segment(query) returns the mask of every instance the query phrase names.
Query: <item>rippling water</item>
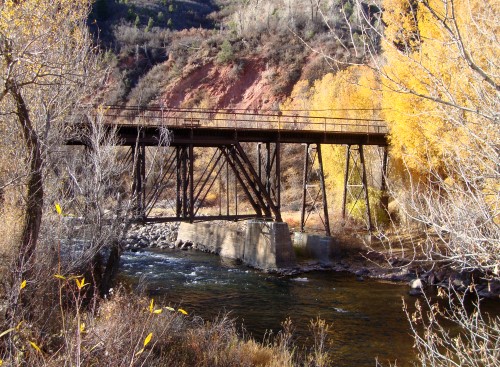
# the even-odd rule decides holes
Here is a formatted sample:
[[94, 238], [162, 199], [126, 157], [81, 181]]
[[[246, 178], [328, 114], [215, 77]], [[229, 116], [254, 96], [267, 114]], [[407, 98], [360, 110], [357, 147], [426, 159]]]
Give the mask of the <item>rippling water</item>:
[[133, 285], [142, 284], [147, 293], [155, 297], [156, 301], [165, 304], [180, 305], [189, 312], [207, 319], [215, 317], [222, 311], [230, 311], [232, 317], [257, 339], [261, 339], [267, 331], [279, 332], [281, 323], [290, 316], [300, 343], [307, 343], [309, 321], [318, 315], [332, 325], [330, 339], [332, 343], [335, 366], [374, 366], [376, 357], [382, 362], [398, 360], [398, 366], [409, 366], [414, 357], [407, 319], [402, 311], [402, 297], [412, 305], [415, 300], [407, 295], [408, 286], [369, 280], [358, 282], [352, 275], [327, 272], [310, 273], [291, 278], [264, 274], [213, 255], [190, 251], [186, 252], [175, 250], [159, 250], [139, 253], [127, 253], [122, 256], [121, 278]]

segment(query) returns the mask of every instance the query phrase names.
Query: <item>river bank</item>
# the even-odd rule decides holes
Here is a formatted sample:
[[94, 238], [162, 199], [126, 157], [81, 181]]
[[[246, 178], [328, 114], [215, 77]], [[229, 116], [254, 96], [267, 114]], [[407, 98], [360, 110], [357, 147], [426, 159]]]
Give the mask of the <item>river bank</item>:
[[[432, 286], [455, 290], [462, 293], [471, 290], [475, 290], [480, 298], [500, 300], [500, 283], [485, 279], [478, 272], [459, 272], [444, 265], [437, 266], [433, 263], [413, 257], [389, 255], [383, 247], [377, 245], [377, 239], [370, 237], [370, 244], [366, 244], [366, 239], [358, 235], [346, 233], [337, 237], [336, 241], [346, 245], [327, 260], [297, 256], [297, 266], [269, 271], [282, 276], [295, 276], [315, 271], [347, 272], [356, 275], [358, 282], [369, 278], [400, 283], [407, 283], [409, 287], [408, 291], [411, 296], [420, 296], [426, 287]], [[180, 223], [164, 223], [144, 226], [133, 226], [123, 241], [124, 250], [135, 252], [147, 249], [168, 249], [195, 250], [220, 255], [216, 246], [209, 246], [199, 243], [181, 240], [177, 238]], [[245, 222], [213, 223], [216, 227], [222, 225], [242, 232], [245, 228]]]

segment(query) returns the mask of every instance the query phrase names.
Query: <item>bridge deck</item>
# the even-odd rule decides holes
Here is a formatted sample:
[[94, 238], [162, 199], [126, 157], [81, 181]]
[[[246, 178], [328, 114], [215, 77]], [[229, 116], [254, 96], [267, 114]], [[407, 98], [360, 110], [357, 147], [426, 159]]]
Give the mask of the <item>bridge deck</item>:
[[[142, 109], [135, 107], [128, 107], [108, 106], [104, 113], [110, 124], [118, 126], [118, 135], [123, 145], [129, 145], [138, 142], [148, 145], [157, 145], [160, 128], [165, 127], [172, 132], [170, 145], [177, 145], [194, 144], [200, 146], [210, 146], [240, 142], [315, 143], [322, 144], [352, 144], [375, 145], [383, 146], [387, 145], [387, 128], [384, 120], [376, 119], [342, 118], [332, 117], [314, 117], [288, 113], [255, 113], [226, 110], [172, 109], [157, 107]], [[138, 138], [137, 129], [140, 125], [144, 133]]]

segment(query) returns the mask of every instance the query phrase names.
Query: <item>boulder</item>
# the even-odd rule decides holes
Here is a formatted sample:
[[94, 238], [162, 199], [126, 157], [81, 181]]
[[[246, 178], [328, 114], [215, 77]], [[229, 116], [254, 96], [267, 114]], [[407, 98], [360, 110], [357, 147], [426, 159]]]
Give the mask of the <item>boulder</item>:
[[424, 283], [422, 279], [418, 278], [410, 281], [409, 285], [411, 289], [417, 289], [421, 290], [424, 286]]

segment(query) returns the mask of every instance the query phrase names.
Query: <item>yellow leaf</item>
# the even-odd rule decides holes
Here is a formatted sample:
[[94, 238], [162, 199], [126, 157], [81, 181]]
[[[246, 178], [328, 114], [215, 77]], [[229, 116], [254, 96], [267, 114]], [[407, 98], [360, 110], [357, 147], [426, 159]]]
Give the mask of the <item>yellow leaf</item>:
[[67, 279], [63, 276], [59, 274], [54, 274], [54, 277], [58, 279], [64, 280]]
[[30, 342], [31, 346], [38, 352], [41, 353], [41, 350], [39, 346], [37, 346], [37, 344], [31, 341]]
[[183, 309], [179, 308], [178, 311], [184, 315], [188, 315], [188, 313]]
[[11, 328], [7, 330], [6, 330], [1, 333], [0, 334], [0, 338], [6, 335], [15, 330], [15, 328]]
[[90, 283], [85, 283], [85, 279], [84, 276], [81, 280], [77, 279], [75, 279], [76, 284], [78, 289], [80, 290], [85, 286], [89, 284]]
[[144, 352], [144, 348], [143, 348], [134, 355], [137, 356], [143, 353]]
[[154, 299], [151, 299], [149, 307], [149, 312], [152, 313], [154, 309]]
[[162, 313], [162, 309], [156, 309], [158, 310], [154, 310], [153, 313], [156, 314], [161, 314]]
[[0, 366], [4, 365], [3, 364], [3, 360], [0, 359]]
[[21, 290], [25, 288], [27, 283], [26, 280], [23, 280], [20, 286], [20, 288]]
[[144, 347], [145, 347], [149, 344], [152, 338], [153, 334], [154, 333], [149, 333], [146, 337], [144, 341], [144, 345], [143, 343]]
[[80, 327], [80, 331], [82, 334], [85, 330], [85, 323], [81, 323]]
[[57, 203], [56, 202], [55, 207], [56, 211], [58, 215], [61, 215], [62, 214], [62, 210], [60, 205]]
[[164, 307], [166, 310], [174, 312], [176, 310], [174, 308], [170, 307], [166, 306], [168, 307]]

